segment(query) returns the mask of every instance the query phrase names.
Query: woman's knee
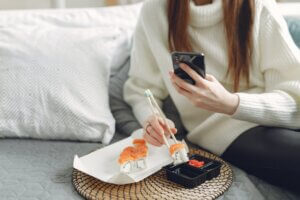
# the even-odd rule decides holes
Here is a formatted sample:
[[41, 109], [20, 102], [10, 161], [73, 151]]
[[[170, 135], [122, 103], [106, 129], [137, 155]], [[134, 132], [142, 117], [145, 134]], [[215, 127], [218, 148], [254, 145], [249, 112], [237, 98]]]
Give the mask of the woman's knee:
[[[223, 154], [223, 158], [234, 164], [238, 163], [239, 164], [251, 165], [256, 166], [258, 163], [266, 167], [282, 168], [282, 165], [289, 163], [295, 167], [300, 164], [300, 159], [299, 155], [300, 149], [300, 132], [283, 128], [269, 127], [262, 126], [258, 126], [248, 130], [240, 135], [228, 148]], [[294, 169], [292, 166], [289, 168]]]

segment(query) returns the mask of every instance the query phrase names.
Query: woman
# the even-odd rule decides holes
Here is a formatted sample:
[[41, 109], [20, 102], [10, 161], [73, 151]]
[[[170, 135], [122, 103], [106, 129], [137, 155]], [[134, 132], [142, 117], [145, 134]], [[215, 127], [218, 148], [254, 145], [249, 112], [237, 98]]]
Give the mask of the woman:
[[[299, 165], [300, 161], [300, 133], [296, 131], [300, 128], [300, 54], [289, 33], [285, 22], [276, 9], [274, 0], [237, 0], [233, 1], [223, 0], [149, 0], [144, 4], [134, 37], [129, 78], [124, 87], [124, 98], [132, 107], [135, 115], [144, 128], [144, 138], [153, 145], [159, 146], [163, 144], [162, 135], [166, 132], [164, 124], [157, 116], [152, 115], [144, 96], [144, 90], [149, 88], [159, 103], [170, 94], [180, 114], [181, 119], [188, 132], [188, 140], [216, 154], [221, 155], [228, 161], [258, 176], [274, 183], [286, 185], [300, 177]], [[173, 73], [170, 52], [175, 51], [200, 52], [205, 54], [207, 77], [204, 79], [186, 65], [182, 64], [181, 68], [185, 71], [195, 80], [196, 84], [192, 85], [182, 80]], [[171, 120], [172, 132], [176, 133], [176, 129]]]

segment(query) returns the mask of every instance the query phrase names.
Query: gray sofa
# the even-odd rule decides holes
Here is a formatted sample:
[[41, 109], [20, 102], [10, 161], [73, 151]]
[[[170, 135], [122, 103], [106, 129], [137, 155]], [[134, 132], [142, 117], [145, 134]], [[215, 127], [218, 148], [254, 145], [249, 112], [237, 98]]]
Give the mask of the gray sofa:
[[[0, 140], [0, 200], [48, 200], [53, 199], [57, 200], [74, 199], [83, 199], [74, 189], [71, 180], [73, 156], [77, 153], [80, 157], [98, 148], [102, 147], [102, 144], [96, 143], [71, 142], [67, 141], [47, 141], [24, 139], [18, 139], [9, 138]], [[233, 166], [234, 176], [234, 181], [230, 189], [222, 196], [218, 199], [242, 200], [241, 199], [249, 200], [270, 199], [300, 199], [300, 196], [268, 184], [252, 176]], [[125, 137], [134, 130], [139, 127], [128, 106], [123, 101], [120, 95], [120, 91], [122, 91], [122, 83], [126, 78], [126, 70], [128, 70], [128, 62], [124, 66], [121, 74], [117, 75], [111, 79], [111, 103], [117, 106], [111, 108], [117, 120], [117, 132], [114, 137], [113, 142], [117, 141]], [[300, 47], [300, 18], [296, 18], [288, 17], [287, 19], [291, 33], [296, 43]], [[168, 107], [165, 111], [176, 119], [176, 109]]]

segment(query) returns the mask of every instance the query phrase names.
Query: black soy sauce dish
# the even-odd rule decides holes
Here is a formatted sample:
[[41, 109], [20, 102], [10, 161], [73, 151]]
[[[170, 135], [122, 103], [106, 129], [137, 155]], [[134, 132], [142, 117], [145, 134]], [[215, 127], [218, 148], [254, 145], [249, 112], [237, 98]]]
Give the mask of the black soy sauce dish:
[[210, 180], [216, 177], [220, 174], [220, 170], [222, 165], [222, 163], [217, 161], [206, 158], [197, 154], [194, 154], [189, 157], [191, 161], [192, 160], [204, 161], [205, 165], [199, 168], [192, 166], [187, 163], [183, 163], [179, 165], [175, 166], [172, 164], [164, 167], [166, 174], [168, 180], [181, 185], [187, 188], [193, 188], [198, 186], [205, 182], [206, 180]]

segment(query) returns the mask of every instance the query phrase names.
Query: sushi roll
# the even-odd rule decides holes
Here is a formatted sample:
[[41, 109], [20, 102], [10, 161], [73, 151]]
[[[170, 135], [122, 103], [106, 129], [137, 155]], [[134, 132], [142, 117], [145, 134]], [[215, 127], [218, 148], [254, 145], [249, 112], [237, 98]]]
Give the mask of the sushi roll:
[[136, 149], [137, 151], [133, 154], [134, 160], [134, 164], [133, 162], [134, 167], [134, 171], [139, 171], [146, 168], [147, 167], [146, 165], [147, 149], [146, 151], [145, 146], [138, 146], [140, 147]]
[[126, 147], [122, 152], [119, 157], [118, 162], [120, 166], [120, 172], [126, 173], [130, 173], [133, 169], [134, 168], [133, 165], [134, 159], [133, 152], [135, 152], [135, 148], [133, 147]]
[[135, 161], [136, 166], [136, 170], [141, 170], [146, 168], [147, 167], [146, 162], [146, 158], [148, 155], [148, 148], [144, 139], [135, 139], [133, 142], [133, 144], [135, 147], [137, 151], [135, 157], [136, 155], [136, 163]]
[[135, 139], [133, 142], [133, 144], [138, 151], [139, 152], [140, 152], [143, 157], [147, 157], [148, 155], [148, 148], [146, 144], [146, 141], [143, 139]]
[[127, 173], [136, 172], [144, 169], [147, 167], [146, 163], [146, 159], [148, 155], [148, 148], [144, 139], [136, 139], [132, 142], [134, 146], [130, 146], [125, 148], [120, 155], [118, 162], [120, 166], [120, 172]]
[[170, 146], [169, 151], [170, 154], [174, 161], [174, 165], [177, 165], [182, 163], [190, 161], [189, 160], [189, 159], [187, 155], [187, 153], [185, 149], [185, 147], [183, 143], [176, 143], [178, 144], [174, 144]]

